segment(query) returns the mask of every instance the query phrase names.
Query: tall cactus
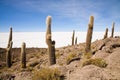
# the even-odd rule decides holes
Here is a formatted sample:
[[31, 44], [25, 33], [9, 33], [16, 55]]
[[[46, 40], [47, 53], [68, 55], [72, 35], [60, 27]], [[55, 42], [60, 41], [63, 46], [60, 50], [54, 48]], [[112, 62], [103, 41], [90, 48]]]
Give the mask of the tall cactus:
[[55, 53], [55, 41], [52, 41], [51, 36], [52, 38], [51, 29], [51, 23], [52, 19], [51, 21], [51, 16], [48, 16], [46, 19], [47, 30], [46, 33], [46, 44], [48, 45], [48, 49], [49, 59], [49, 65], [51, 65], [56, 64]]
[[7, 48], [6, 55], [6, 65], [7, 67], [11, 67], [12, 63], [11, 59], [12, 47], [13, 42], [11, 41], [10, 40], [9, 47]]
[[52, 57], [51, 61], [52, 59], [51, 63], [53, 64], [56, 64], [56, 60], [55, 51], [55, 41], [52, 41], [52, 53], [51, 51], [52, 54], [51, 59]]
[[75, 30], [73, 30], [72, 39], [72, 45], [74, 45], [74, 42]]
[[107, 27], [104, 35], [104, 39], [106, 39], [108, 36], [108, 29]]
[[10, 31], [9, 36], [7, 48], [9, 48], [10, 44], [10, 41], [12, 41], [12, 27], [10, 27]]
[[77, 45], [77, 36], [75, 40], [75, 45]]
[[26, 45], [23, 41], [21, 48], [21, 66], [22, 68], [26, 68]]
[[85, 50], [87, 54], [91, 49], [91, 42], [93, 30], [94, 21], [94, 17], [92, 16], [90, 16], [90, 23], [88, 24], [88, 28], [86, 40], [86, 45]]
[[115, 23], [113, 21], [112, 29], [111, 36], [113, 39], [114, 33], [114, 29]]
[[51, 30], [51, 16], [48, 16], [46, 20], [47, 29], [46, 34], [46, 41], [47, 45], [50, 45], [52, 40], [51, 39], [52, 35]]

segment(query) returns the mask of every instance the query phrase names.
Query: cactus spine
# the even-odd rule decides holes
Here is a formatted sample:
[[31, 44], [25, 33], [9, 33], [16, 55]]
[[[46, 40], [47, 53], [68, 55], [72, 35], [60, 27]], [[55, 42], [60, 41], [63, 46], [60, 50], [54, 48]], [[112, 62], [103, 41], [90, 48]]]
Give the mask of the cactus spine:
[[75, 30], [73, 30], [72, 41], [72, 45], [74, 45], [74, 42]]
[[114, 33], [114, 29], [115, 23], [113, 21], [112, 30], [111, 36], [113, 39]]
[[86, 40], [86, 45], [85, 50], [87, 54], [91, 49], [91, 42], [93, 30], [94, 18], [92, 15], [90, 18], [90, 23], [88, 24], [88, 28]]
[[77, 36], [75, 40], [75, 45], [77, 45]]
[[11, 41], [10, 40], [9, 47], [7, 48], [6, 57], [6, 65], [7, 67], [11, 67], [12, 64], [11, 59], [12, 47], [13, 42]]
[[108, 36], [108, 28], [106, 28], [105, 35], [104, 34], [104, 38], [105, 40]]
[[49, 65], [51, 65], [56, 64], [55, 51], [55, 41], [52, 41], [51, 36], [52, 38], [51, 29], [51, 23], [52, 19], [51, 21], [51, 16], [48, 16], [46, 19], [47, 30], [46, 33], [46, 44], [48, 45], [48, 49], [49, 61]]
[[8, 43], [7, 48], [9, 48], [10, 44], [10, 43], [12, 40], [12, 27], [10, 27], [10, 30]]
[[22, 68], [26, 68], [26, 53], [25, 48], [26, 50], [26, 45], [23, 41], [21, 48], [21, 66]]

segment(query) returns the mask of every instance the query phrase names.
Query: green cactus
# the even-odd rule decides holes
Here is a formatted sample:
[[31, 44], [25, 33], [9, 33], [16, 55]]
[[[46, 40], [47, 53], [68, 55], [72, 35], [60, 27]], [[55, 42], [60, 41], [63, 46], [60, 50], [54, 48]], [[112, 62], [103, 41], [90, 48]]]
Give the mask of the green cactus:
[[11, 67], [12, 63], [11, 59], [12, 47], [13, 43], [14, 42], [10, 41], [10, 44], [8, 48], [7, 47], [6, 56], [6, 65], [8, 68]]
[[90, 18], [90, 23], [88, 25], [88, 29], [86, 39], [86, 45], [85, 50], [87, 54], [91, 49], [91, 42], [93, 30], [94, 21], [94, 17], [92, 15]]
[[77, 45], [77, 36], [75, 40], [75, 45]]
[[105, 35], [104, 34], [104, 38], [105, 40], [108, 36], [108, 28], [106, 28]]
[[26, 50], [25, 52], [26, 48], [26, 45], [23, 41], [21, 48], [21, 66], [22, 68], [26, 68]]
[[115, 23], [113, 21], [112, 29], [111, 36], [113, 39], [114, 33], [114, 29]]
[[10, 31], [8, 43], [7, 47], [8, 49], [10, 45], [10, 41], [12, 41], [12, 27], [10, 27]]
[[74, 45], [74, 42], [75, 30], [73, 30], [72, 41], [72, 45]]
[[52, 19], [51, 21], [51, 16], [48, 16], [46, 20], [47, 29], [46, 34], [46, 44], [48, 45], [48, 49], [49, 59], [49, 65], [57, 64], [56, 63], [55, 50], [55, 41], [52, 41], [51, 36], [52, 38], [51, 29], [51, 23]]

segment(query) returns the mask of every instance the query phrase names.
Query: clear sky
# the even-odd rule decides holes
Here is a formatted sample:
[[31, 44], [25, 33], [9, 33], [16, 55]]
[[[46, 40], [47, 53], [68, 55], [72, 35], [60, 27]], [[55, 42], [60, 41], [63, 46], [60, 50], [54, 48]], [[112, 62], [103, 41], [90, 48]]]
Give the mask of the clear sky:
[[115, 31], [120, 31], [120, 0], [0, 0], [0, 32], [8, 32], [10, 27], [11, 26], [12, 26], [14, 31], [19, 32], [41, 32], [46, 31], [46, 26], [45, 22], [47, 15], [51, 15], [52, 17], [52, 31], [74, 31], [72, 30], [81, 31], [87, 31], [87, 30], [89, 19], [90, 16], [93, 15], [95, 19], [94, 26], [94, 31], [105, 31], [106, 27], [110, 28], [109, 29], [111, 32], [112, 22], [115, 22]]

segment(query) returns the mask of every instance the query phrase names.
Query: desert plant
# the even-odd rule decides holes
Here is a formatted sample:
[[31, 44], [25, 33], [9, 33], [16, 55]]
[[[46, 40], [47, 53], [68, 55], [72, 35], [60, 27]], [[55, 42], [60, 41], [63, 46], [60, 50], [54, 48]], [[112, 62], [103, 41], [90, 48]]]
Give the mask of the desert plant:
[[73, 30], [72, 39], [72, 45], [74, 45], [74, 42], [75, 30]]
[[70, 60], [76, 57], [78, 55], [75, 53], [69, 53], [69, 54], [66, 58], [66, 60], [67, 64], [68, 64]]
[[83, 62], [83, 66], [90, 65], [94, 65], [99, 67], [104, 68], [108, 65], [107, 64], [103, 59], [99, 58], [94, 58], [96, 59], [89, 59]]
[[12, 47], [13, 42], [11, 41], [10, 40], [10, 44], [8, 48], [7, 47], [6, 56], [6, 65], [7, 67], [11, 67], [12, 63], [11, 59]]
[[21, 66], [22, 68], [26, 68], [26, 53], [25, 48], [26, 50], [26, 45], [23, 41], [21, 48]]
[[46, 44], [48, 45], [48, 49], [49, 59], [49, 65], [51, 65], [56, 64], [55, 51], [55, 41], [52, 41], [51, 36], [52, 36], [51, 31], [51, 23], [52, 19], [51, 21], [51, 16], [48, 16], [46, 20], [47, 29], [46, 34]]
[[57, 68], [53, 69], [48, 68], [44, 68], [38, 71], [34, 71], [34, 74], [32, 80], [61, 80], [60, 77], [60, 75], [61, 77], [60, 72]]
[[93, 30], [94, 18], [93, 16], [90, 16], [90, 23], [88, 25], [88, 29], [86, 39], [86, 43], [85, 50], [87, 54], [91, 49], [91, 42]]
[[113, 39], [114, 33], [114, 29], [115, 23], [113, 21], [112, 29], [111, 36]]
[[51, 56], [53, 61], [52, 61], [54, 65], [56, 63], [56, 59], [55, 52], [55, 41], [52, 41], [52, 54], [54, 55]]
[[11, 26], [10, 30], [8, 42], [7, 48], [9, 48], [10, 44], [10, 41], [12, 41], [12, 28]]
[[89, 53], [84, 53], [84, 58], [86, 59], [90, 59], [92, 56], [92, 52], [87, 52]]
[[77, 46], [77, 38], [76, 36], [75, 43]]
[[104, 38], [105, 40], [108, 36], [108, 28], [106, 28], [105, 35], [104, 34]]
[[60, 58], [61, 54], [57, 52], [55, 56], [56, 56], [56, 59]]

